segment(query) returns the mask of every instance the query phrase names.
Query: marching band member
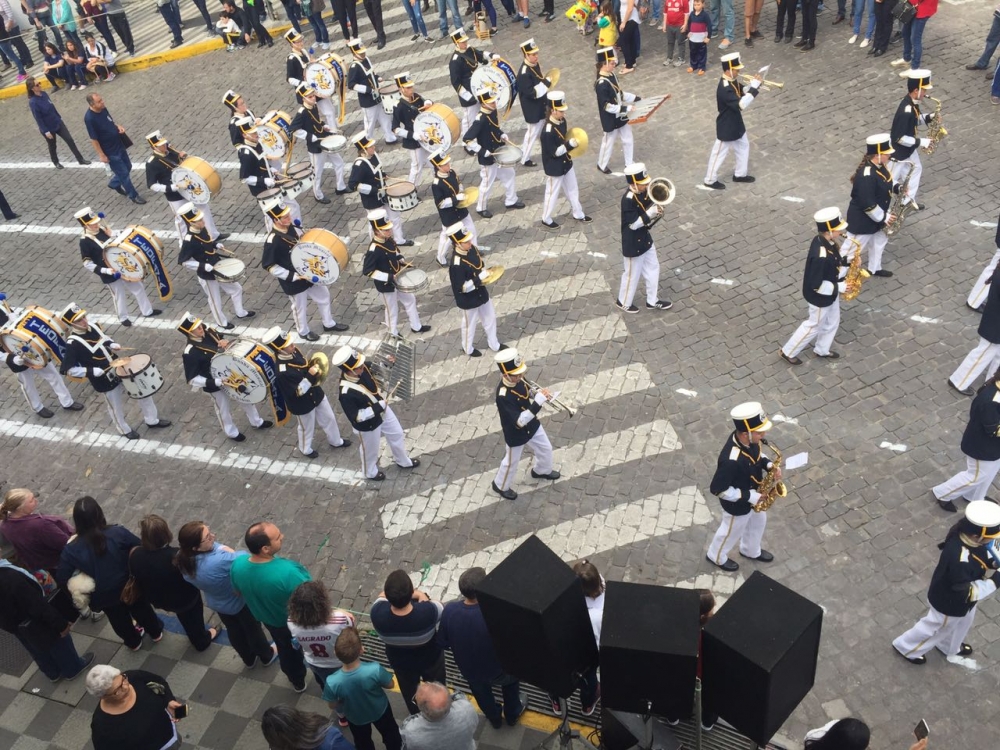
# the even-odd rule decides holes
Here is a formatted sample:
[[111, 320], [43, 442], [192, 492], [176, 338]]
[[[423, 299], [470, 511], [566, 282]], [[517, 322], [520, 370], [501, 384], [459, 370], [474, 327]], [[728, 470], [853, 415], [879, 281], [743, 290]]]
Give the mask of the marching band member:
[[817, 357], [835, 359], [840, 357], [839, 353], [831, 349], [839, 326], [840, 316], [839, 293], [846, 291], [845, 278], [850, 260], [842, 257], [836, 241], [847, 227], [837, 207], [823, 208], [814, 214], [817, 232], [810, 245], [804, 271], [802, 293], [809, 306], [809, 316], [797, 329], [780, 351], [781, 357], [791, 365], [799, 365], [803, 362], [797, 355], [811, 342], [816, 341], [814, 352]]
[[219, 251], [224, 249], [221, 243], [210, 238], [205, 224], [203, 212], [192, 204], [188, 202], [181, 205], [179, 212], [187, 226], [188, 230], [183, 237], [179, 261], [185, 268], [196, 272], [199, 284], [205, 293], [213, 316], [220, 327], [229, 331], [236, 326], [227, 319], [223, 307], [221, 292], [225, 292], [230, 298], [237, 316], [240, 320], [254, 317], [255, 312], [246, 310], [243, 305], [243, 286], [238, 282], [220, 281], [213, 267], [221, 258]]
[[399, 213], [388, 207], [386, 195], [386, 180], [380, 160], [375, 149], [375, 142], [362, 131], [351, 139], [360, 154], [353, 164], [349, 182], [349, 189], [359, 194], [363, 208], [368, 212], [378, 209], [383, 209], [392, 225], [394, 239], [397, 245], [403, 247], [414, 246], [414, 241], [405, 239], [403, 232], [403, 219]]
[[490, 190], [498, 178], [505, 188], [505, 207], [515, 209], [525, 208], [525, 204], [519, 200], [516, 190], [516, 174], [514, 168], [506, 166], [501, 167], [493, 154], [499, 148], [511, 142], [500, 126], [496, 95], [492, 91], [485, 91], [478, 97], [481, 107], [472, 124], [463, 136], [467, 148], [476, 154], [480, 169], [481, 180], [477, 205], [477, 214], [487, 219], [494, 217], [487, 207]]
[[589, 223], [593, 220], [585, 214], [579, 200], [579, 190], [572, 158], [569, 151], [580, 144], [573, 138], [567, 138], [567, 125], [564, 114], [568, 108], [563, 91], [550, 91], [547, 95], [549, 111], [548, 119], [545, 123], [541, 138], [542, 162], [546, 178], [546, 187], [543, 207], [542, 222], [546, 228], [557, 229], [560, 225], [552, 219], [560, 195], [564, 190], [571, 206], [573, 218], [584, 223]]
[[385, 480], [385, 475], [378, 466], [378, 461], [381, 437], [385, 437], [395, 462], [400, 468], [411, 469], [420, 466], [419, 459], [410, 457], [406, 451], [404, 441], [405, 433], [388, 402], [389, 394], [383, 393], [367, 366], [363, 355], [348, 346], [342, 346], [334, 353], [331, 363], [342, 370], [339, 388], [339, 400], [342, 408], [352, 425], [354, 433], [359, 437], [362, 468], [366, 478], [377, 481]]
[[419, 187], [424, 168], [429, 166], [428, 159], [428, 151], [424, 149], [415, 132], [414, 122], [418, 114], [433, 103], [414, 91], [414, 83], [407, 71], [394, 77], [394, 81], [402, 98], [395, 105], [392, 120], [392, 131], [402, 139], [402, 147], [411, 153], [411, 163], [408, 181]]
[[[38, 392], [35, 377], [40, 377], [48, 383], [57, 397], [63, 409], [71, 411], [80, 411], [85, 407], [73, 399], [64, 380], [50, 358], [45, 365], [38, 369], [31, 367], [23, 357], [15, 353], [4, 353], [6, 365], [17, 377], [22, 392], [33, 411], [43, 418], [48, 419], [54, 416], [52, 411], [45, 407]], [[11, 318], [11, 311], [6, 302], [6, 295], [0, 293], [0, 328], [6, 326]]]
[[255, 115], [248, 107], [245, 99], [241, 94], [229, 89], [225, 94], [223, 98], [223, 102], [230, 112], [231, 116], [229, 123], [229, 134], [233, 146], [238, 146], [244, 143], [243, 134], [238, 125], [238, 121], [244, 118], [249, 118], [256, 121]]
[[524, 58], [519, 70], [516, 82], [518, 97], [522, 113], [527, 126], [521, 148], [523, 152], [522, 165], [530, 167], [536, 166], [530, 157], [532, 147], [542, 132], [546, 119], [546, 95], [552, 85], [550, 79], [543, 75], [538, 58], [539, 49], [533, 38], [519, 44]]
[[463, 29], [459, 28], [453, 31], [450, 36], [456, 47], [449, 64], [450, 83], [458, 95], [462, 110], [462, 132], [467, 131], [472, 125], [473, 121], [477, 114], [479, 103], [472, 89], [471, 76], [475, 69], [480, 65], [487, 65], [494, 55], [479, 50], [469, 45], [469, 39]]
[[881, 268], [882, 255], [889, 239], [884, 229], [895, 218], [887, 213], [894, 193], [899, 193], [899, 184], [893, 184], [892, 174], [886, 165], [893, 151], [889, 134], [879, 134], [866, 138], [866, 154], [851, 180], [853, 186], [847, 214], [848, 230], [847, 239], [858, 242], [857, 252], [868, 251], [868, 270], [873, 276], [890, 277], [894, 274]]
[[598, 158], [597, 168], [605, 174], [611, 174], [609, 164], [616, 140], [621, 142], [626, 167], [632, 166], [634, 139], [628, 116], [631, 106], [641, 98], [622, 89], [614, 72], [618, 61], [613, 47], [603, 47], [596, 52], [596, 60], [598, 73], [595, 88], [603, 136]]
[[895, 639], [892, 644], [896, 652], [912, 664], [922, 665], [926, 663], [926, 653], [936, 647], [947, 657], [955, 656], [968, 657], [974, 650], [965, 640], [973, 624], [978, 603], [1000, 588], [1000, 574], [997, 559], [989, 548], [1000, 535], [1000, 506], [985, 499], [968, 504], [964, 518], [950, 528], [944, 541], [938, 545], [942, 552], [931, 579], [927, 595], [929, 612], [909, 630]]
[[162, 310], [153, 308], [141, 281], [132, 282], [122, 280], [120, 273], [107, 266], [104, 256], [104, 244], [111, 240], [110, 230], [102, 222], [103, 214], [96, 214], [88, 206], [73, 214], [84, 229], [79, 245], [84, 268], [97, 275], [112, 295], [117, 314], [123, 326], [132, 326], [125, 294], [126, 290], [135, 298], [142, 316], [147, 317], [160, 315]]
[[[111, 364], [121, 347], [109, 337], [95, 324], [89, 323], [85, 311], [72, 302], [61, 314], [61, 320], [72, 330], [67, 339], [66, 355], [62, 362], [60, 373], [76, 378], [86, 377], [95, 391], [104, 395], [112, 421], [120, 433], [130, 440], [139, 439], [139, 434], [129, 426], [124, 414], [123, 391], [121, 381], [111, 368]], [[151, 428], [165, 428], [171, 425], [170, 420], [160, 419], [151, 395], [137, 400], [146, 425]]]
[[482, 357], [482, 352], [473, 346], [477, 327], [481, 322], [490, 349], [495, 352], [508, 348], [497, 340], [496, 314], [488, 289], [483, 282], [489, 275], [478, 248], [474, 245], [473, 235], [459, 222], [447, 228], [448, 235], [454, 244], [454, 254], [449, 269], [450, 283], [457, 307], [462, 311], [462, 347], [464, 352], [474, 358]]
[[762, 452], [760, 444], [772, 425], [759, 402], [747, 402], [737, 406], [730, 413], [736, 427], [719, 455], [717, 468], [710, 485], [710, 491], [719, 498], [722, 508], [722, 521], [712, 540], [706, 556], [706, 560], [728, 572], [736, 572], [740, 564], [728, 558], [728, 553], [739, 540], [741, 556], [766, 563], [773, 561], [774, 555], [760, 547], [767, 520], [766, 511], [752, 512], [762, 497], [756, 488], [760, 486], [766, 474], [773, 468], [780, 479], [781, 471]]
[[332, 314], [329, 288], [316, 283], [318, 277], [306, 278], [297, 273], [291, 261], [291, 251], [304, 232], [299, 225], [293, 225], [290, 210], [285, 204], [279, 204], [268, 211], [274, 227], [265, 240], [261, 266], [277, 279], [282, 290], [289, 298], [292, 313], [299, 336], [310, 342], [318, 341], [319, 336], [310, 331], [307, 307], [309, 299], [313, 301], [319, 309], [323, 323], [324, 332], [342, 332], [348, 330], [348, 325], [335, 322]]
[[362, 274], [373, 279], [375, 288], [382, 296], [385, 305], [387, 329], [394, 336], [398, 336], [398, 306], [403, 305], [409, 320], [411, 331], [415, 333], [423, 333], [431, 330], [431, 325], [421, 324], [415, 294], [397, 290], [395, 283], [395, 276], [408, 265], [393, 239], [393, 226], [384, 209], [374, 209], [367, 214], [373, 238], [364, 257]]
[[445, 151], [439, 150], [430, 156], [430, 161], [436, 171], [432, 184], [432, 195], [442, 225], [437, 252], [437, 261], [443, 267], [449, 266], [448, 253], [452, 245], [448, 229], [455, 224], [460, 224], [471, 236], [473, 244], [478, 244], [478, 236], [468, 208], [458, 206], [466, 197], [458, 175], [452, 168], [450, 156]]
[[923, 208], [916, 200], [922, 173], [922, 165], [919, 153], [919, 148], [928, 148], [931, 144], [930, 138], [918, 138], [917, 133], [918, 125], [928, 125], [935, 116], [934, 112], [922, 114], [919, 107], [920, 102], [933, 87], [931, 83], [931, 71], [926, 69], [906, 70], [908, 94], [899, 104], [891, 126], [891, 141], [894, 152], [889, 163], [889, 170], [895, 182], [901, 183], [908, 179], [906, 194], [903, 199], [903, 206], [912, 204], [912, 208], [919, 211]]
[[323, 430], [331, 447], [344, 448], [351, 446], [351, 441], [342, 437], [331, 405], [322, 388], [317, 384], [320, 374], [320, 366], [310, 363], [294, 343], [292, 332], [284, 333], [276, 326], [265, 333], [262, 343], [270, 347], [275, 353], [279, 362], [277, 378], [278, 386], [289, 410], [297, 418], [297, 448], [306, 458], [316, 459], [319, 455], [312, 445], [316, 423]]
[[318, 203], [327, 204], [331, 201], [323, 195], [321, 186], [324, 168], [328, 164], [333, 166], [337, 180], [336, 195], [342, 195], [348, 192], [344, 177], [344, 163], [342, 158], [337, 152], [327, 152], [323, 150], [320, 143], [322, 139], [333, 132], [325, 123], [317, 107], [317, 97], [315, 89], [309, 83], [301, 83], [296, 89], [297, 95], [301, 97], [302, 105], [297, 112], [290, 126], [292, 133], [301, 130], [306, 132], [306, 143], [313, 169], [313, 194]]
[[982, 312], [992, 276], [1000, 260], [1000, 221], [998, 221], [998, 227], [995, 239], [996, 252], [990, 262], [979, 276], [971, 291], [967, 300], [967, 306], [976, 311]]
[[[182, 354], [185, 378], [193, 389], [200, 389], [212, 397], [216, 414], [226, 436], [236, 442], [243, 442], [247, 437], [240, 433], [233, 420], [230, 405], [230, 399], [222, 388], [223, 382], [211, 374], [211, 361], [214, 356], [228, 347], [230, 342], [215, 330], [206, 327], [201, 319], [186, 313], [177, 330], [186, 335], [188, 342]], [[253, 403], [241, 403], [250, 424], [257, 429], [267, 429], [273, 426], [273, 421], [262, 419]]]
[[619, 309], [631, 314], [639, 313], [639, 308], [632, 304], [641, 277], [646, 293], [646, 308], [652, 310], [666, 310], [672, 308], [672, 301], [658, 299], [659, 264], [650, 229], [662, 216], [662, 208], [654, 203], [649, 195], [648, 188], [651, 178], [646, 171], [644, 162], [636, 162], [625, 169], [628, 190], [621, 199], [621, 227], [624, 267], [616, 305]]
[[[153, 191], [164, 194], [173, 214], [179, 239], [181, 241], [186, 230], [184, 222], [180, 215], [180, 208], [186, 201], [185, 197], [173, 187], [171, 176], [173, 171], [187, 156], [186, 152], [174, 150], [158, 130], [146, 135], [146, 139], [153, 151], [153, 155], [147, 159], [145, 167], [147, 187]], [[206, 226], [213, 239], [224, 240], [228, 235], [220, 236], [207, 202], [202, 207]]]
[[379, 89], [383, 80], [374, 70], [373, 64], [366, 54], [366, 48], [360, 39], [352, 38], [347, 42], [354, 58], [348, 67], [347, 86], [358, 94], [358, 105], [362, 109], [365, 132], [369, 139], [374, 140], [377, 127], [381, 128], [386, 144], [396, 143], [397, 139], [392, 126], [392, 115], [388, 114], [383, 107]]
[[985, 371], [993, 371], [1000, 367], [1000, 270], [995, 270], [989, 284], [989, 291], [978, 327], [979, 343], [969, 353], [958, 367], [949, 377], [948, 382], [949, 386], [963, 395], [971, 396], [975, 393], [971, 384]]
[[741, 112], [749, 107], [760, 92], [761, 77], [756, 75], [746, 90], [739, 80], [737, 71], [744, 67], [740, 60], [740, 53], [736, 52], [720, 56], [723, 72], [717, 90], [717, 100], [716, 139], [711, 152], [704, 182], [705, 186], [714, 190], [724, 190], [726, 185], [718, 180], [718, 171], [731, 149], [735, 152], [734, 183], [752, 183], [756, 179], [747, 173], [750, 144]]
[[[286, 80], [296, 91], [301, 96], [297, 89], [301, 84], [306, 83], [306, 68], [312, 60], [309, 52], [304, 49], [304, 36], [292, 28], [283, 35], [291, 46], [291, 51], [286, 59]], [[338, 132], [337, 117], [337, 105], [332, 98], [317, 97], [316, 107], [326, 125], [328, 131], [332, 133]]]
[[543, 404], [555, 396], [543, 388], [532, 396], [523, 378], [527, 366], [515, 348], [506, 348], [494, 356], [502, 376], [496, 390], [496, 401], [505, 443], [505, 452], [495, 479], [491, 483], [492, 490], [505, 499], [515, 500], [518, 494], [513, 488], [521, 455], [525, 446], [529, 446], [534, 453], [534, 464], [530, 475], [537, 479], [558, 480], [562, 474], [553, 469], [553, 453], [551, 443], [537, 416]]
[[[237, 128], [241, 135], [241, 142], [237, 147], [237, 153], [240, 165], [240, 180], [248, 186], [251, 195], [256, 199], [260, 194], [276, 185], [271, 166], [259, 141], [258, 125], [252, 117], [235, 118]], [[301, 220], [301, 208], [295, 199], [285, 195], [283, 199], [285, 205], [290, 209], [292, 220]], [[271, 231], [271, 222], [266, 210], [262, 209], [265, 222], [265, 231]]]

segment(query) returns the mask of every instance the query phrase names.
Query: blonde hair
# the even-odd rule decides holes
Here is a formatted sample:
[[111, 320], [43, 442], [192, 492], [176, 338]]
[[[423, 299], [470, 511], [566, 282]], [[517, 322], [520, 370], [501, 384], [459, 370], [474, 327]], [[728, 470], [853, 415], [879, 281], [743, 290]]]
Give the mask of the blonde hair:
[[30, 489], [24, 488], [16, 488], [8, 491], [5, 495], [2, 504], [0, 504], [0, 520], [6, 520], [10, 515], [16, 511], [34, 494]]

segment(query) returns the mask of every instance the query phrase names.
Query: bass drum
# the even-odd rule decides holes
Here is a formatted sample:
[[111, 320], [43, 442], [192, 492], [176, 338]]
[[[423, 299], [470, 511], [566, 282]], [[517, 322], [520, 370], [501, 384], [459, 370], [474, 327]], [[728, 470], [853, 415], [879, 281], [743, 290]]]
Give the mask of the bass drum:
[[143, 253], [136, 248], [128, 241], [133, 232], [133, 226], [124, 230], [114, 237], [104, 250], [104, 258], [108, 266], [121, 274], [123, 280], [127, 282], [140, 282], [149, 274], [148, 263]]
[[313, 228], [306, 231], [291, 251], [292, 264], [298, 274], [310, 279], [314, 277], [318, 279], [315, 283], [329, 286], [338, 280], [341, 272], [346, 271], [349, 260], [349, 251], [347, 245], [334, 233], [324, 229]]
[[488, 91], [493, 93], [497, 98], [497, 109], [504, 118], [508, 115], [516, 99], [517, 89], [516, 83], [517, 77], [515, 69], [504, 59], [496, 57], [487, 65], [480, 65], [472, 72], [471, 79], [472, 95], [478, 96]]
[[439, 150], [447, 151], [458, 142], [460, 134], [460, 121], [457, 115], [448, 106], [438, 103], [434, 103], [425, 110], [418, 113], [414, 121], [414, 136], [425, 150], [433, 153]]
[[334, 53], [327, 53], [307, 64], [304, 75], [306, 82], [313, 86], [319, 98], [330, 98], [335, 96], [346, 81], [345, 70], [342, 58]]
[[221, 192], [222, 186], [221, 178], [214, 168], [206, 161], [198, 157], [188, 156], [171, 172], [171, 181], [175, 189], [189, 201], [196, 205], [204, 205]]
[[286, 155], [291, 142], [291, 132], [290, 127], [292, 118], [287, 112], [280, 110], [273, 110], [266, 113], [258, 129], [258, 137], [266, 158], [270, 160], [283, 159]]
[[26, 308], [23, 313], [9, 320], [8, 326], [0, 330], [0, 344], [6, 352], [22, 357], [26, 365], [33, 369], [42, 369], [52, 358], [50, 346], [54, 347], [63, 355], [60, 349], [66, 336], [66, 327], [55, 313], [39, 306], [30, 305]]
[[230, 399], [245, 404], [255, 404], [263, 402], [268, 397], [268, 382], [264, 374], [252, 360], [253, 353], [261, 346], [256, 342], [248, 339], [235, 339], [226, 349], [213, 356], [210, 365], [211, 376], [222, 381], [222, 388]]
[[139, 353], [115, 362], [119, 363], [114, 368], [115, 374], [121, 379], [123, 387], [129, 397], [133, 399], [142, 399], [153, 395], [162, 388], [164, 381], [157, 367], [153, 364], [150, 356]]

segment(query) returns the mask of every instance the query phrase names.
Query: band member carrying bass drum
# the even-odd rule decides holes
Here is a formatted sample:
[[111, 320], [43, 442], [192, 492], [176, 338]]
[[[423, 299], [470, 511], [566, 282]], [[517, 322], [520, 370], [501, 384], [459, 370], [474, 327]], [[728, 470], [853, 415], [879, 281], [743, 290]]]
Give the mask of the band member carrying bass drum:
[[411, 153], [411, 163], [408, 181], [415, 186], [419, 186], [424, 168], [429, 166], [428, 157], [429, 153], [422, 145], [415, 130], [414, 121], [420, 112], [434, 103], [414, 91], [414, 83], [407, 71], [394, 77], [394, 81], [398, 88], [401, 98], [395, 105], [392, 120], [393, 133], [402, 139], [402, 147]]
[[347, 42], [354, 58], [348, 67], [347, 86], [358, 94], [358, 106], [362, 109], [365, 131], [368, 138], [374, 140], [377, 128], [381, 128], [386, 144], [396, 143], [398, 137], [393, 133], [392, 116], [384, 107], [380, 88], [383, 84], [383, 79], [374, 70], [373, 64], [366, 54], [366, 48], [360, 39], [352, 38]]
[[432, 195], [442, 225], [437, 252], [437, 262], [443, 267], [449, 267], [449, 254], [452, 244], [449, 234], [449, 228], [455, 224], [460, 224], [471, 236], [473, 244], [478, 244], [478, 235], [467, 205], [475, 201], [478, 190], [474, 187], [475, 194], [467, 195], [458, 175], [451, 165], [451, 157], [444, 151], [438, 151], [430, 156], [430, 161], [436, 171], [435, 177], [432, 183]]
[[[283, 36], [291, 46], [291, 51], [286, 59], [286, 80], [295, 89], [307, 81], [306, 70], [312, 60], [309, 51], [304, 50], [304, 36], [294, 29], [289, 29]], [[317, 97], [316, 107], [330, 132], [337, 132], [337, 113], [333, 98]]]
[[568, 133], [565, 113], [568, 108], [563, 91], [551, 91], [547, 94], [548, 106], [548, 118], [544, 125], [541, 138], [543, 167], [546, 177], [546, 186], [542, 217], [542, 223], [546, 228], [554, 230], [561, 226], [552, 219], [560, 193], [565, 192], [571, 206], [573, 218], [583, 223], [590, 223], [593, 219], [585, 214], [579, 199], [579, 190], [571, 151], [585, 145], [578, 140], [582, 133]]
[[296, 200], [288, 195], [278, 187], [272, 168], [259, 141], [259, 127], [252, 117], [236, 118], [236, 125], [243, 139], [237, 150], [240, 166], [240, 179], [249, 189], [264, 214], [265, 230], [270, 232], [272, 224], [267, 209], [283, 202], [290, 210], [293, 221], [301, 219], [301, 209]]
[[462, 131], [465, 132], [471, 127], [478, 110], [480, 103], [474, 93], [471, 80], [472, 74], [478, 66], [488, 64], [493, 57], [491, 53], [481, 51], [469, 45], [469, 39], [463, 29], [459, 28], [451, 32], [450, 36], [456, 47], [449, 64], [450, 83], [458, 95], [462, 110]]
[[487, 209], [489, 194], [495, 181], [499, 178], [505, 189], [505, 207], [511, 209], [521, 209], [526, 206], [518, 197], [516, 189], [516, 174], [513, 166], [501, 166], [497, 161], [496, 152], [503, 147], [511, 144], [510, 140], [500, 127], [497, 106], [497, 97], [490, 90], [478, 95], [481, 107], [472, 124], [464, 134], [463, 139], [467, 147], [476, 154], [480, 167], [481, 180], [477, 205], [477, 212], [482, 218], [490, 219], [494, 215]]

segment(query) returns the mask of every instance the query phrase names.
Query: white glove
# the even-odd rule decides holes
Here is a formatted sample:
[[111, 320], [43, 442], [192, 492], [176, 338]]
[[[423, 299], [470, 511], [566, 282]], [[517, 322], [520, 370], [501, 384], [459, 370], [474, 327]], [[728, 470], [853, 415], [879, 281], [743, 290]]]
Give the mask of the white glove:
[[571, 149], [575, 149], [578, 145], [578, 141], [574, 138], [570, 138], [567, 142], [570, 148]]
[[484, 150], [481, 154], [485, 157], [490, 157], [492, 154], [492, 152], [488, 150]]
[[394, 132], [398, 137], [406, 138], [407, 132], [405, 128], [401, 127], [397, 127]]
[[460, 192], [455, 195], [455, 197], [456, 201], [460, 202], [465, 200], [465, 196], [466, 197], [464, 192]]
[[483, 270], [479, 272], [478, 277], [479, 275], [480, 280], [485, 281], [489, 274], [489, 270], [487, 269], [483, 269]]
[[25, 363], [24, 358], [16, 354], [13, 358], [13, 364], [17, 366], [23, 366]]
[[109, 345], [109, 349], [113, 351], [118, 351], [121, 349], [121, 345], [117, 343], [112, 343]]
[[762, 497], [760, 493], [754, 490], [750, 490], [749, 495], [749, 501], [752, 506], [756, 506]]
[[215, 378], [214, 381], [214, 385], [217, 387], [221, 387], [223, 384], [223, 380], [220, 378]]
[[160, 183], [154, 183], [150, 188], [153, 192], [164, 193], [167, 191], [167, 185]]
[[91, 368], [91, 373], [93, 377], [99, 377], [103, 375], [106, 371], [104, 369], [96, 367]]
[[100, 274], [102, 275], [113, 276], [115, 273], [114, 269], [108, 268], [101, 268], [100, 270]]
[[837, 285], [838, 290], [840, 294], [844, 294], [847, 290], [847, 286], [845, 281], [840, 281]]
[[383, 410], [387, 409], [387, 402], [384, 398], [378, 402], [380, 406]]
[[763, 81], [755, 79], [750, 84], [750, 88], [755, 90], [759, 88]]
[[534, 402], [539, 405], [543, 405], [548, 399], [543, 393], [539, 392], [534, 397]]
[[205, 264], [204, 269], [205, 267], [205, 271], [209, 272], [213, 271], [215, 265], [211, 264]]
[[927, 138], [921, 138], [920, 141], [920, 145], [921, 147], [926, 149], [927, 148], [931, 145], [931, 139]]
[[270, 188], [276, 186], [276, 181], [272, 178], [268, 177], [264, 179], [264, 183], [266, 187]]

